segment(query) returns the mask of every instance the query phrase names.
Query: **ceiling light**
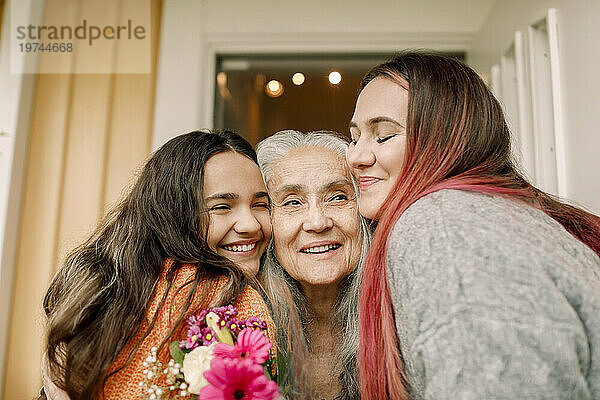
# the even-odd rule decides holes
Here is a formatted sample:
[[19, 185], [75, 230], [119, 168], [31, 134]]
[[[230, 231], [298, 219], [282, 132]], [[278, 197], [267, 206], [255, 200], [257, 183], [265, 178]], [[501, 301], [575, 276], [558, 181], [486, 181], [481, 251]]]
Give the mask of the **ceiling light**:
[[334, 85], [336, 85], [340, 83], [342, 78], [340, 73], [336, 71], [332, 71], [329, 75], [328, 78], [330, 83]]
[[305, 81], [305, 77], [302, 73], [298, 72], [292, 76], [292, 81], [294, 85], [302, 85]]
[[283, 86], [280, 81], [274, 80], [270, 80], [267, 84], [265, 88], [265, 91], [268, 96], [275, 98], [281, 96], [283, 92]]

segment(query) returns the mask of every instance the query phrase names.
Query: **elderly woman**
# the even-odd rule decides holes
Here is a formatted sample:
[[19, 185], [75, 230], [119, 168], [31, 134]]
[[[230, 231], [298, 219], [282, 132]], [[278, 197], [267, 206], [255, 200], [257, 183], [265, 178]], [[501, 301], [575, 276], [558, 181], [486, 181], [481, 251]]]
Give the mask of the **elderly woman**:
[[292, 364], [290, 378], [295, 390], [291, 397], [329, 399], [359, 399], [356, 357], [358, 349], [358, 296], [361, 274], [361, 265], [368, 247], [368, 228], [359, 215], [356, 196], [357, 188], [345, 163], [345, 154], [349, 143], [341, 136], [327, 132], [304, 133], [289, 130], [280, 132], [260, 142], [257, 148], [259, 163], [271, 200], [273, 232], [273, 240], [267, 251], [262, 277], [272, 308], [273, 316], [278, 326], [278, 342]]

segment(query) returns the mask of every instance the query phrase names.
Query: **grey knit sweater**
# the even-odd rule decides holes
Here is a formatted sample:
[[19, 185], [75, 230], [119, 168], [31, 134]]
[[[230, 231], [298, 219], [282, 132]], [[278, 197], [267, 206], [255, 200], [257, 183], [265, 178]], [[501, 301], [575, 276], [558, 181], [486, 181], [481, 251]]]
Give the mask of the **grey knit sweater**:
[[443, 190], [425, 196], [410, 206], [397, 222], [391, 234], [387, 256], [388, 274], [399, 339], [414, 399], [432, 400], [501, 399], [600, 399], [600, 258], [541, 211], [503, 198], [456, 190]]

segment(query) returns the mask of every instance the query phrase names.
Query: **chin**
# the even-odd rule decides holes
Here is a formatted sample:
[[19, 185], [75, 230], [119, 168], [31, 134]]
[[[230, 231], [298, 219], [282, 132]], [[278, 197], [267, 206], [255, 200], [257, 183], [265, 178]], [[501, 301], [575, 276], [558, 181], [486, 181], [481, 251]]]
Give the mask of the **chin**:
[[359, 211], [362, 216], [368, 219], [374, 219], [374, 218], [377, 213], [379, 209], [379, 207], [375, 207], [369, 204], [359, 204]]
[[259, 272], [260, 268], [260, 264], [258, 263], [256, 264], [251, 266], [248, 270], [253, 276], [256, 276]]
[[305, 283], [314, 287], [327, 287], [333, 285], [339, 285], [348, 274], [336, 276], [330, 276], [314, 277]]
[[327, 288], [333, 285], [337, 285], [338, 283], [342, 281], [330, 280], [314, 280], [316, 281], [305, 282], [304, 285], [305, 287], [314, 289]]
[[237, 263], [237, 264], [241, 270], [250, 275], [255, 276], [258, 272], [260, 267], [258, 263], [247, 264]]

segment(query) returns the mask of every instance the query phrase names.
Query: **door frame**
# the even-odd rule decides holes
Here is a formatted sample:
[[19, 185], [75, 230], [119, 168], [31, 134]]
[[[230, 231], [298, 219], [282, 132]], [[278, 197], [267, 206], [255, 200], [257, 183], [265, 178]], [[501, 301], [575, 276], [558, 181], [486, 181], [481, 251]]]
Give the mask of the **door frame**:
[[161, 36], [158, 65], [157, 87], [154, 116], [152, 147], [154, 151], [174, 136], [193, 129], [213, 128], [215, 77], [217, 56], [239, 54], [252, 55], [336, 53], [390, 53], [406, 48], [428, 48], [445, 51], [468, 52], [475, 34], [456, 32], [421, 33], [393, 32], [380, 33], [314, 32], [247, 33], [243, 32], [207, 33], [202, 30], [202, 18], [208, 18], [203, 13], [203, 2], [195, 0], [183, 0], [176, 2], [165, 2], [162, 11]]

